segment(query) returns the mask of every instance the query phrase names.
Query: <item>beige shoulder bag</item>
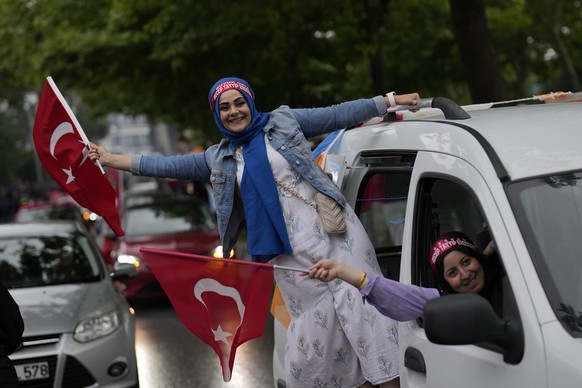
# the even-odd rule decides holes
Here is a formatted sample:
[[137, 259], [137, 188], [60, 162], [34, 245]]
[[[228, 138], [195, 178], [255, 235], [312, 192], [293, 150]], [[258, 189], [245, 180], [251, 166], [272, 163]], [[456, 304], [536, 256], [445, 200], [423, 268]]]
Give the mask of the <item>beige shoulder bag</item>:
[[317, 192], [314, 197], [315, 203], [309, 201], [288, 185], [276, 179], [275, 178], [276, 183], [284, 190], [301, 200], [308, 205], [314, 208], [319, 214], [325, 231], [329, 234], [342, 234], [347, 231], [347, 227], [342, 207], [332, 198], [320, 192]]

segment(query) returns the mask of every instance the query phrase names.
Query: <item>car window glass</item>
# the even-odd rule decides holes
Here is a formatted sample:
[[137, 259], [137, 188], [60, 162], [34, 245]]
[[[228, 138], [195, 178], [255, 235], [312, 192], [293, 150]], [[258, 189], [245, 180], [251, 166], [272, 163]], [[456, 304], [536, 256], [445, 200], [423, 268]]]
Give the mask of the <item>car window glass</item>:
[[582, 172], [577, 172], [534, 179], [515, 183], [509, 186], [509, 197], [535, 266], [552, 307], [565, 328], [573, 335], [578, 337], [582, 336], [582, 261], [579, 256], [582, 251], [582, 183]]
[[443, 179], [436, 179], [432, 187], [432, 219], [435, 237], [443, 233], [450, 231], [462, 231], [474, 240], [478, 233], [482, 231], [485, 223], [474, 196], [467, 191], [464, 187], [455, 182]]
[[95, 247], [87, 237], [80, 235], [78, 239], [79, 248], [88, 259], [87, 262], [91, 270], [91, 274], [98, 274], [100, 271], [100, 264], [101, 256], [100, 258], [101, 253], [95, 250]]
[[[416, 216], [415, 220], [413, 242], [412, 283], [426, 287], [439, 288], [434, 272], [431, 270], [428, 259], [430, 248], [441, 234], [452, 231], [460, 231], [465, 233], [476, 245], [482, 251], [489, 240], [483, 236], [490, 236], [487, 221], [478, 202], [477, 196], [462, 184], [452, 180], [446, 179], [425, 178], [419, 182], [419, 193], [415, 211]], [[515, 322], [519, 322], [519, 315], [511, 287], [504, 273], [500, 255], [496, 254], [486, 259], [495, 260], [494, 265], [490, 266], [486, 272], [496, 274], [493, 278], [498, 280], [488, 291], [489, 301], [497, 314], [502, 317], [511, 317]], [[500, 353], [502, 348], [490, 342], [484, 342], [477, 345]], [[422, 326], [422, 319], [418, 319], [417, 323]]]
[[414, 259], [413, 282], [426, 287], [437, 287], [436, 281], [427, 259], [431, 246], [441, 234], [452, 231], [461, 231], [475, 241], [478, 234], [484, 231], [486, 223], [474, 195], [463, 186], [456, 182], [445, 179], [428, 178], [420, 181], [419, 186], [421, 192], [415, 213], [417, 217], [415, 224], [415, 237], [416, 244], [413, 244]]
[[198, 202], [190, 201], [156, 202], [154, 201], [144, 205], [137, 206], [127, 209], [126, 216], [124, 220], [124, 229], [126, 236], [150, 235], [163, 234], [208, 230], [215, 228], [215, 220], [205, 204]]
[[384, 274], [389, 277], [395, 279], [399, 279], [399, 267], [407, 199], [408, 189], [410, 182], [410, 172], [392, 172], [384, 170], [376, 170], [367, 175], [363, 180], [360, 189], [355, 208], [357, 214], [373, 244]]
[[81, 218], [79, 210], [72, 206], [48, 206], [44, 207], [38, 207], [22, 208], [18, 213], [16, 221], [50, 220], [53, 219], [74, 220], [78, 220]]
[[41, 286], [59, 284], [70, 284], [97, 280], [100, 276], [100, 270], [96, 260], [95, 253], [91, 250], [86, 238], [68, 234], [64, 235], [15, 237], [0, 239], [0, 278], [5, 285], [12, 288]]

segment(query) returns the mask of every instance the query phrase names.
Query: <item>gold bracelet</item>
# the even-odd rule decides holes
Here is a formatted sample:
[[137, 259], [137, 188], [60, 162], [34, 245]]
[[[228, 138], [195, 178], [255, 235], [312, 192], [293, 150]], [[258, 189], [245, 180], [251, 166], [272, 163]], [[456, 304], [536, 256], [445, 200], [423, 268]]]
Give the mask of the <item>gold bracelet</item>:
[[364, 285], [365, 282], [367, 278], [367, 274], [366, 272], [362, 272], [362, 275], [358, 284], [356, 287], [359, 289], [361, 289]]

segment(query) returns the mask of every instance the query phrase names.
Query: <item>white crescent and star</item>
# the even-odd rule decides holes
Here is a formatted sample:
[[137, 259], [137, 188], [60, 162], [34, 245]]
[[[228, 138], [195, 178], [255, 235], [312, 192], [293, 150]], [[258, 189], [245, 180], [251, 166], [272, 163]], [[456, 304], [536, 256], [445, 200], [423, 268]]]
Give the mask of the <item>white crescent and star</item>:
[[[239, 328], [242, 323], [245, 310], [245, 306], [239, 293], [235, 288], [225, 286], [214, 279], [208, 278], [202, 278], [194, 285], [194, 294], [197, 299], [206, 306], [206, 305], [202, 298], [202, 294], [205, 292], [214, 292], [223, 296], [229, 297], [235, 301], [239, 313], [240, 319], [238, 326]], [[228, 337], [233, 336], [233, 334], [223, 330], [220, 323], [216, 329], [217, 330], [211, 329], [215, 337], [215, 341], [221, 341], [228, 344]]]
[[[56, 146], [61, 137], [67, 134], [74, 134], [74, 130], [72, 124], [68, 122], [63, 122], [56, 127], [51, 136], [50, 141], [49, 148], [51, 156], [56, 160], [55, 151]], [[66, 185], [75, 180], [75, 178], [72, 171], [72, 167], [70, 165], [68, 169], [61, 169], [67, 176]], [[78, 167], [82, 165], [88, 157], [89, 150], [87, 147], [83, 147], [82, 152], [83, 158], [81, 162]], [[84, 144], [83, 140], [79, 140], [80, 143]]]

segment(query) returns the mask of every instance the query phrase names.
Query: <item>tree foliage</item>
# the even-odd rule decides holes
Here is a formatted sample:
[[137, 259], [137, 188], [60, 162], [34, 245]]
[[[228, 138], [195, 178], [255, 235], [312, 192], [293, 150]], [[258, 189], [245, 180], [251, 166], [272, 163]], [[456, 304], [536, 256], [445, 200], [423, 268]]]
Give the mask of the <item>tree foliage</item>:
[[[218, 135], [207, 102], [208, 89], [218, 78], [235, 75], [249, 80], [257, 94], [257, 104], [260, 110], [267, 111], [281, 104], [302, 107], [327, 105], [348, 99], [392, 91], [402, 92], [419, 91], [424, 96], [442, 95], [469, 104], [482, 88], [476, 80], [493, 77], [461, 60], [448, 0], [311, 0], [257, 0], [216, 2], [207, 0], [0, 0], [0, 70], [25, 90], [39, 91], [46, 76], [51, 75], [65, 94], [78, 96], [94, 115], [102, 115], [112, 111], [130, 114], [146, 114], [151, 118], [202, 131], [214, 141]], [[581, 53], [578, 49], [582, 39], [582, 8], [579, 0], [491, 0], [484, 3], [491, 45], [504, 87], [502, 97], [508, 99], [553, 90], [579, 89]], [[459, 14], [460, 18], [468, 25], [472, 24], [471, 14]], [[472, 41], [473, 47], [481, 48], [482, 41]], [[483, 2], [479, 0], [460, 0], [464, 2]], [[8, 98], [0, 91], [0, 100]]]
[[27, 146], [28, 125], [30, 121], [30, 114], [34, 108], [28, 105], [24, 107], [25, 97], [25, 87], [18, 83], [19, 78], [8, 72], [0, 70], [0, 107], [0, 131], [2, 135], [2, 140], [0, 143], [0, 184], [4, 184], [16, 180], [20, 168], [26, 165], [30, 158], [27, 158]]

